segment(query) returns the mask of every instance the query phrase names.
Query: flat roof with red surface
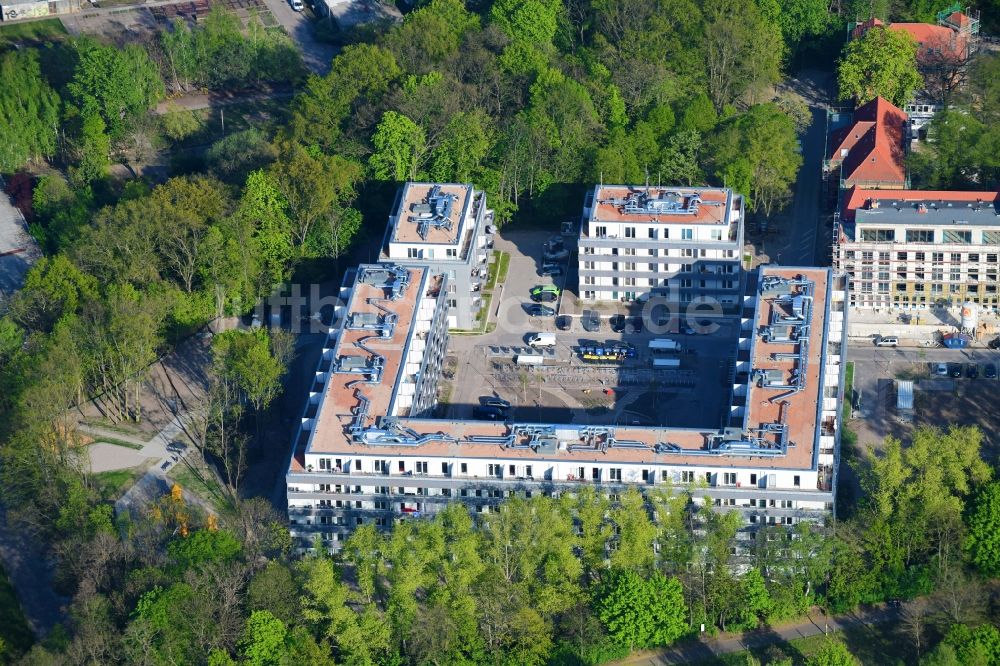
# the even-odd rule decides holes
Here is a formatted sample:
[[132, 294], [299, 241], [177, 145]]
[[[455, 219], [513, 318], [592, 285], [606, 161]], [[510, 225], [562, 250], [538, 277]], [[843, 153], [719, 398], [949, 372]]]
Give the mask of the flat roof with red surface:
[[[514, 459], [556, 462], [622, 462], [733, 468], [811, 469], [815, 459], [823, 362], [828, 270], [768, 267], [761, 274], [794, 280], [804, 278], [812, 283], [807, 337], [806, 369], [802, 390], [790, 391], [752, 386], [748, 389], [746, 429], [741, 434], [728, 433], [729, 440], [758, 436], [770, 446], [782, 441], [774, 432], [762, 434], [764, 425], [785, 424], [787, 449], [782, 453], [733, 452], [720, 455], [716, 446], [724, 435], [718, 428], [686, 428], [594, 426], [604, 434], [588, 436], [585, 426], [574, 424], [501, 423], [467, 420], [440, 420], [410, 417], [393, 420], [391, 426], [418, 445], [399, 445], [397, 440], [353, 440], [348, 431], [359, 403], [356, 391], [362, 392], [371, 402], [363, 426], [382, 429], [399, 372], [403, 351], [422, 287], [422, 269], [413, 269], [413, 278], [398, 301], [379, 301], [400, 317], [391, 339], [367, 341], [363, 344], [386, 358], [381, 382], [377, 386], [358, 382], [359, 375], [331, 373], [310, 443], [310, 452], [380, 455], [422, 455], [453, 458]], [[796, 343], [765, 342], [758, 332], [770, 322], [774, 309], [787, 307], [775, 301], [781, 293], [758, 293], [754, 327], [753, 368], [780, 372], [789, 379], [798, 361], [772, 357], [776, 353], [793, 354], [799, 348]], [[382, 297], [383, 290], [360, 284], [355, 286], [350, 312], [378, 312], [368, 299]], [[335, 355], [362, 354], [355, 344], [372, 332], [344, 330]], [[546, 445], [528, 447], [541, 428]], [[292, 462], [292, 472], [303, 467], [301, 458]], [[792, 287], [787, 293], [795, 296], [800, 288]]]
[[[459, 243], [465, 213], [472, 194], [472, 187], [468, 185], [423, 183], [410, 182], [405, 185], [396, 214], [396, 221], [391, 240], [402, 243], [423, 243], [453, 245]], [[449, 221], [449, 226], [426, 224], [425, 234], [421, 235], [421, 215], [431, 219], [440, 211], [427, 202], [433, 190], [436, 197], [451, 198], [450, 210], [445, 218]]]
[[734, 199], [731, 190], [722, 188], [656, 187], [605, 185], [595, 187], [590, 223], [611, 222], [659, 223], [668, 224], [705, 224], [728, 225], [732, 219], [729, 211]]
[[395, 314], [397, 319], [390, 338], [381, 338], [371, 330], [349, 330], [345, 327], [341, 330], [334, 352], [334, 366], [340, 358], [353, 356], [371, 360], [369, 352], [358, 346], [359, 342], [384, 359], [379, 383], [367, 383], [363, 374], [341, 374], [330, 371], [323, 389], [323, 396], [309, 444], [310, 452], [341, 451], [352, 446], [347, 428], [352, 423], [354, 412], [363, 401], [357, 395], [361, 394], [369, 401], [364, 426], [373, 425], [377, 417], [388, 413], [394, 390], [400, 379], [400, 370], [419, 301], [423, 294], [436, 288], [438, 283], [425, 280], [428, 268], [406, 268], [409, 277], [405, 290], [396, 300], [387, 299], [387, 288], [355, 280], [344, 322], [353, 314], [368, 314], [379, 317], [385, 314], [375, 303]]

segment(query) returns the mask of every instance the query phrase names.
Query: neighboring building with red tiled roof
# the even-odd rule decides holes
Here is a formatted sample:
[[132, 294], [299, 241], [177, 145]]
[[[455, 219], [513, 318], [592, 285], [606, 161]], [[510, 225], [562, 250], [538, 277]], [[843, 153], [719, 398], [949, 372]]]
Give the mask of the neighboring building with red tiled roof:
[[[960, 64], [965, 62], [974, 50], [975, 38], [979, 30], [978, 12], [962, 11], [960, 5], [955, 5], [937, 14], [937, 24], [910, 22], [888, 23], [887, 28], [892, 31], [905, 32], [913, 37], [918, 44], [917, 61], [923, 67], [935, 67], [944, 64]], [[857, 39], [864, 36], [872, 28], [887, 25], [876, 17], [854, 25], [851, 29], [851, 39]]]
[[827, 172], [838, 171], [842, 187], [860, 186], [878, 189], [902, 189], [906, 187], [905, 156], [908, 120], [904, 112], [883, 98], [879, 97], [856, 109], [850, 124], [833, 132], [830, 137], [826, 159]]

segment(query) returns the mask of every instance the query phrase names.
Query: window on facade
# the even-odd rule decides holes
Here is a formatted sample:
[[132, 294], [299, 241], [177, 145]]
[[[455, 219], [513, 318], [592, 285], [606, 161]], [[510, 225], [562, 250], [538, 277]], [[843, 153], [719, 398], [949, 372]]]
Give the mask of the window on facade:
[[609, 470], [610, 480], [620, 482], [622, 479], [622, 472], [621, 468], [612, 468]]
[[693, 240], [693, 229], [689, 228], [685, 228], [681, 230], [681, 240]]
[[449, 258], [456, 258], [458, 253], [457, 249], [446, 249], [446, 256]]
[[607, 226], [597, 226], [595, 229], [595, 235], [598, 237], [607, 237]]
[[969, 263], [978, 263], [980, 260], [980, 255], [977, 253], [971, 253], [968, 255], [968, 259]]
[[460, 466], [460, 470], [462, 474], [467, 474], [468, 468], [467, 463], [461, 463]]
[[648, 229], [648, 238], [651, 239], [656, 240], [658, 236], [658, 229], [652, 227]]
[[414, 259], [420, 257], [420, 250], [416, 248], [407, 248], [407, 254], [408, 258]]
[[725, 472], [724, 475], [724, 485], [735, 485], [737, 476], [735, 472]]
[[1000, 231], [982, 231], [982, 240], [983, 244], [992, 245], [996, 245], [1000, 244]]
[[428, 463], [425, 461], [418, 461], [416, 464], [416, 473], [421, 474], [428, 474]]
[[934, 242], [934, 230], [910, 229], [906, 229], [906, 241], [916, 243], [930, 243]]
[[[943, 233], [943, 243], [960, 244], [971, 244], [972, 240], [972, 232], [967, 230], [962, 230], [946, 229]], [[972, 261], [972, 257], [970, 255], [970, 261]]]
[[628, 238], [635, 238], [636, 236], [636, 231], [635, 227], [625, 227], [625, 237]]
[[895, 238], [895, 231], [892, 229], [861, 229], [861, 241], [880, 242], [893, 242]]
[[711, 240], [717, 241], [721, 241], [722, 239], [722, 230], [711, 230]]
[[897, 255], [897, 260], [902, 261], [906, 261], [907, 257], [907, 252], [898, 252]]
[[801, 478], [798, 474], [793, 477], [793, 486], [796, 487], [800, 487], [801, 485]]

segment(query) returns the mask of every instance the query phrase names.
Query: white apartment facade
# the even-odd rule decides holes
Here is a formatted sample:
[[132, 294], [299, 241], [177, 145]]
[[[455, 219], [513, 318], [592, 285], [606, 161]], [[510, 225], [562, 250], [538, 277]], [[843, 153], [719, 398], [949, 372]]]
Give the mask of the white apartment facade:
[[409, 182], [400, 189], [387, 229], [379, 260], [414, 266], [424, 266], [448, 276], [448, 326], [454, 329], [473, 329], [478, 313], [483, 306], [482, 291], [487, 279], [489, 254], [493, 244], [493, 211], [486, 209], [485, 193], [476, 191], [472, 184], [456, 184]]
[[[410, 353], [404, 341], [421, 325], [403, 322], [408, 313], [424, 313], [427, 331], [440, 329], [445, 309], [434, 305], [433, 289], [400, 290], [396, 302], [378, 301], [398, 317], [382, 348], [363, 342], [384, 359], [378, 377], [336, 374], [359, 341], [344, 326], [331, 329], [309, 408], [303, 418], [297, 446], [286, 476], [290, 528], [298, 549], [307, 549], [317, 536], [328, 549], [337, 550], [359, 524], [387, 528], [397, 521], [433, 514], [448, 502], [459, 501], [484, 514], [509, 497], [558, 496], [591, 485], [614, 500], [627, 488], [658, 489], [696, 488], [695, 498], [722, 511], [740, 511], [744, 522], [740, 538], [748, 542], [760, 525], [793, 525], [801, 521], [821, 523], [833, 515], [839, 454], [839, 421], [846, 323], [845, 283], [827, 269], [765, 268], [749, 276], [739, 303], [740, 335], [733, 351], [734, 364], [727, 426], [702, 429], [516, 422], [505, 423], [430, 419], [426, 402], [417, 411], [395, 410], [400, 379], [411, 374], [400, 360]], [[357, 303], [372, 302], [370, 289], [362, 299], [354, 286], [342, 320], [348, 322]], [[405, 301], [422, 293], [423, 306], [409, 307]]]
[[834, 248], [834, 267], [848, 275], [851, 282], [851, 307], [919, 309], [956, 307], [971, 301], [987, 311], [997, 312], [1000, 305], [1000, 201], [996, 192], [875, 191], [853, 189], [847, 195], [835, 233]]
[[742, 293], [740, 264], [743, 241], [744, 202], [742, 196], [727, 188], [658, 187], [599, 185], [586, 197], [582, 216], [579, 243], [579, 294], [584, 301], [643, 301], [653, 296], [682, 304], [714, 299], [725, 306], [736, 306]]

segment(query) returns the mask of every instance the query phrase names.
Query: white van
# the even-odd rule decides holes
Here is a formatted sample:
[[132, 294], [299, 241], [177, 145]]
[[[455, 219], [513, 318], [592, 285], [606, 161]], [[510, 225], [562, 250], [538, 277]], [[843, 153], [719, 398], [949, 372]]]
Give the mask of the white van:
[[875, 339], [875, 346], [884, 347], [894, 347], [898, 346], [899, 342], [898, 337], [894, 336], [877, 336]]
[[554, 333], [536, 333], [530, 336], [528, 343], [531, 346], [536, 348], [541, 347], [554, 347], [556, 344], [556, 338]]

